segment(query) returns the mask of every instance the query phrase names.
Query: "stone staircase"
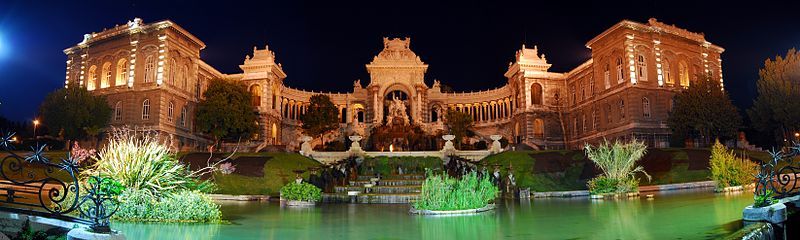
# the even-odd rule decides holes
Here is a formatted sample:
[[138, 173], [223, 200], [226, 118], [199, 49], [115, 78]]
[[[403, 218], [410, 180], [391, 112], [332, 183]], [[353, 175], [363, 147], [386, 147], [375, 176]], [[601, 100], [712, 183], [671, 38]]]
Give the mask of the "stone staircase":
[[[414, 202], [419, 196], [424, 179], [424, 175], [411, 174], [405, 175], [392, 175], [386, 176], [369, 189], [364, 186], [371, 183], [370, 179], [376, 176], [358, 176], [357, 180], [349, 182], [349, 186], [339, 186], [335, 187], [335, 193], [323, 193], [322, 202], [331, 203], [369, 203], [400, 204]], [[358, 191], [358, 196], [349, 196], [347, 192]]]

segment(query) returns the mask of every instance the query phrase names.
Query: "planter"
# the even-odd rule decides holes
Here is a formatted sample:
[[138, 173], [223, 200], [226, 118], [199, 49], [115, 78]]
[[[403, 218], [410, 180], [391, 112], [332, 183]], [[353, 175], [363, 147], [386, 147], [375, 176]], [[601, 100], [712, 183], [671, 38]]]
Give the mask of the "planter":
[[629, 192], [627, 193], [611, 193], [595, 194], [591, 194], [590, 197], [592, 199], [596, 199], [615, 198], [627, 197], [630, 198], [637, 197], [641, 194], [638, 192]]
[[287, 206], [292, 207], [311, 207], [315, 206], [316, 202], [311, 201], [307, 201], [291, 200], [281, 199], [281, 202]]
[[410, 210], [410, 214], [427, 215], [457, 215], [472, 214], [490, 211], [496, 208], [495, 204], [488, 204], [481, 208], [474, 209], [458, 210], [422, 210], [416, 209], [412, 207]]
[[755, 221], [768, 222], [777, 224], [786, 221], [788, 217], [786, 206], [783, 203], [779, 202], [768, 206], [757, 208], [755, 208], [751, 205], [746, 207], [743, 211], [743, 220], [748, 221]]

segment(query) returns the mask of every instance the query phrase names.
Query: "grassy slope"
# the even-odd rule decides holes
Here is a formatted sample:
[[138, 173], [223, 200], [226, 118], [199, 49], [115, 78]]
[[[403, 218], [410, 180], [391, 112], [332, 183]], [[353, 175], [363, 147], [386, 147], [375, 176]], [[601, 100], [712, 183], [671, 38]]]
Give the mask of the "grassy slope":
[[[294, 180], [296, 174], [291, 171], [300, 169], [305, 170], [309, 167], [321, 165], [314, 160], [295, 153], [259, 153], [257, 154], [237, 154], [237, 156], [268, 156], [273, 157], [264, 164], [264, 177], [250, 177], [238, 175], [224, 175], [219, 173], [215, 173], [214, 178], [218, 188], [217, 193], [238, 195], [243, 194], [260, 194], [277, 196], [281, 187], [290, 181]], [[304, 177], [307, 177], [308, 173], [304, 173]]]
[[[575, 151], [522, 151], [506, 152], [488, 157], [481, 162], [488, 164], [499, 164], [503, 166], [501, 171], [504, 177], [506, 173], [506, 168], [509, 164], [513, 164], [514, 172], [518, 186], [525, 188], [529, 187], [534, 191], [551, 191], [582, 190], [587, 189], [586, 184], [587, 179], [580, 178], [586, 164], [591, 164], [582, 151]], [[662, 172], [649, 172], [653, 178], [651, 182], [647, 182], [644, 176], [639, 176], [642, 180], [641, 185], [667, 184], [710, 180], [710, 173], [709, 169], [695, 170], [689, 170], [688, 155], [683, 149], [659, 149], [671, 155], [670, 162], [665, 164], [670, 164], [670, 170]], [[564, 172], [541, 173], [537, 174], [533, 172], [536, 162], [536, 157], [545, 153], [556, 153], [562, 156], [561, 160], [564, 164]], [[762, 160], [770, 158], [768, 154], [757, 152], [748, 152], [747, 155], [754, 160]], [[706, 148], [701, 150], [708, 151]]]

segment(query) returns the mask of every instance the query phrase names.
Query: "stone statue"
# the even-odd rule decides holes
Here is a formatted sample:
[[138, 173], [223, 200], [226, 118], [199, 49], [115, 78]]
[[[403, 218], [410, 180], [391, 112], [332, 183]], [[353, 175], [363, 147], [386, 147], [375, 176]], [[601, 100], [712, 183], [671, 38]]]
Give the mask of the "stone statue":
[[396, 97], [395, 96], [389, 106], [389, 113], [388, 118], [387, 118], [390, 123], [396, 118], [398, 118], [402, 119], [404, 125], [405, 125], [409, 124], [409, 120], [407, 115], [406, 112], [406, 107], [403, 101]]
[[362, 88], [362, 86], [360, 82], [360, 79], [356, 79], [358, 80], [354, 81], [354, 88]]

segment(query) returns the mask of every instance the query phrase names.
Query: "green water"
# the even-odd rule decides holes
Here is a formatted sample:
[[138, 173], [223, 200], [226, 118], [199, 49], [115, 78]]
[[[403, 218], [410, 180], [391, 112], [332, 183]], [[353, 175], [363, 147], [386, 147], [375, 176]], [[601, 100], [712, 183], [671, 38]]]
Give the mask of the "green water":
[[752, 193], [726, 194], [715, 194], [708, 189], [659, 193], [651, 200], [644, 198], [595, 201], [583, 198], [569, 199], [537, 199], [521, 202], [501, 202], [494, 212], [468, 216], [446, 217], [415, 216], [408, 214], [408, 205], [377, 205], [327, 204], [305, 209], [281, 208], [277, 202], [225, 202], [222, 207], [223, 215], [232, 222], [228, 225], [192, 224], [147, 224], [113, 223], [112, 227], [123, 231], [129, 239], [377, 239], [609, 239], [709, 239], [727, 235], [741, 228], [741, 210], [752, 201]]

